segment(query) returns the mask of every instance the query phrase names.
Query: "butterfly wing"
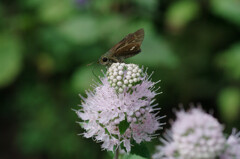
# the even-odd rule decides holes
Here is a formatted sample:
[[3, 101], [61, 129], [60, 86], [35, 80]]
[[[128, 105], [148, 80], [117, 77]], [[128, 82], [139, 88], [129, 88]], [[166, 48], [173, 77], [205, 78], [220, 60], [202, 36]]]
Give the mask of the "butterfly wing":
[[144, 38], [144, 29], [140, 29], [136, 31], [136, 32], [128, 34], [127, 36], [114, 46], [108, 51], [110, 52], [109, 56], [116, 57], [116, 58], [120, 58], [124, 59], [135, 55], [142, 51], [140, 47]]

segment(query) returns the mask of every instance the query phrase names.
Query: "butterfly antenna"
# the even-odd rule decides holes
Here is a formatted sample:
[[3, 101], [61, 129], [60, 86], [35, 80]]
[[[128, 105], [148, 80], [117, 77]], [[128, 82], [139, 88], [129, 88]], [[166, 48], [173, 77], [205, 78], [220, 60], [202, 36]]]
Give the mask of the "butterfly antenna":
[[[94, 65], [92, 68], [92, 72], [96, 79], [101, 83], [102, 83], [102, 82], [98, 76], [96, 75], [94, 71], [97, 65]], [[92, 62], [91, 64], [93, 64]]]
[[93, 62], [90, 63], [86, 65], [89, 66], [90, 66], [95, 63]]

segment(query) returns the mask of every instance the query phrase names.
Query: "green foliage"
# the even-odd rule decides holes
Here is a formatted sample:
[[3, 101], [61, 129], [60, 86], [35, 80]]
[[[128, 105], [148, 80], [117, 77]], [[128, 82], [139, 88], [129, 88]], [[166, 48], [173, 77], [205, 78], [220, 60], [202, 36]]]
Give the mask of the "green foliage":
[[239, 27], [240, 23], [240, 19], [239, 17], [240, 15], [240, 11], [239, 7], [240, 5], [240, 1], [238, 0], [213, 0], [211, 1], [210, 1], [212, 5], [213, 11], [216, 14], [224, 18], [225, 18], [230, 21], [236, 23]]
[[218, 64], [225, 72], [227, 76], [233, 79], [235, 79], [240, 80], [240, 47], [240, 43], [237, 43], [235, 44], [221, 54], [217, 59]]
[[12, 83], [15, 79], [21, 70], [22, 66], [22, 50], [21, 45], [17, 37], [13, 35], [4, 33], [3, 33], [1, 34], [0, 35], [0, 88], [8, 85]]
[[63, 20], [69, 17], [74, 8], [73, 8], [74, 6], [73, 1], [67, 0], [41, 0], [43, 1], [39, 1], [38, 9], [38, 15], [41, 21], [48, 23], [53, 23], [53, 24]]
[[119, 125], [119, 131], [122, 136], [129, 127], [129, 121], [128, 123], [126, 118], [125, 120], [121, 121]]
[[183, 1], [178, 1], [173, 4], [168, 10], [166, 14], [166, 18], [167, 24], [176, 29], [184, 27], [187, 23], [196, 18], [199, 13], [199, 6], [197, 3], [197, 1], [187, 0], [181, 0]]
[[[134, 63], [148, 67], [150, 72], [154, 70], [153, 81], [162, 80], [161, 89], [164, 93], [158, 97], [157, 101], [162, 108], [160, 115], [166, 115], [170, 120], [172, 113], [171, 109], [181, 102], [186, 105], [190, 102], [201, 102], [206, 109], [218, 112], [217, 117], [227, 123], [226, 128], [239, 127], [240, 97], [239, 87], [240, 73], [240, 41], [239, 37], [240, 9], [239, 0], [217, 0], [205, 1], [183, 0], [178, 1], [138, 0], [38, 0], [1, 0], [0, 5], [0, 92], [1, 109], [0, 114], [2, 123], [1, 136], [2, 151], [0, 158], [54, 158], [65, 159], [69, 158], [94, 159], [101, 159], [110, 158], [105, 151], [101, 151], [100, 145], [90, 139], [86, 139], [76, 134], [83, 134], [83, 129], [74, 122], [80, 120], [71, 109], [78, 109], [77, 105], [81, 102], [78, 96], [79, 92], [85, 97], [84, 90], [91, 89], [92, 79], [99, 82], [95, 76], [103, 75], [100, 70], [106, 68], [96, 64], [98, 58], [126, 35], [141, 28], [145, 29], [145, 37], [141, 48], [143, 52], [125, 61], [129, 63]], [[137, 159], [142, 157], [151, 158], [144, 145], [133, 144], [132, 155], [124, 155], [125, 158]], [[120, 125], [120, 131], [122, 135], [128, 126], [127, 122], [123, 121]], [[149, 143], [152, 153], [155, 145]], [[86, 65], [93, 62], [91, 66]]]
[[131, 153], [145, 158], [151, 158], [151, 156], [145, 144], [144, 143], [138, 144], [134, 142], [131, 150]]
[[[73, 90], [77, 92], [75, 93], [84, 92], [84, 90], [86, 90], [91, 88], [90, 85], [92, 84], [93, 80], [97, 82], [100, 82], [98, 78], [96, 78], [102, 74], [98, 73], [100, 72], [100, 69], [96, 68], [93, 67], [95, 66], [90, 66], [88, 67], [80, 67], [75, 70], [73, 75], [71, 79], [71, 85]], [[97, 77], [94, 76], [95, 73]]]
[[221, 113], [223, 117], [226, 122], [232, 122], [237, 121], [237, 120], [240, 115], [240, 89], [239, 89], [232, 87], [233, 88], [229, 87], [231, 88], [226, 88], [221, 91], [219, 97], [218, 101], [220, 108]]
[[[98, 27], [98, 20], [92, 16], [86, 15], [81, 15], [83, 16], [78, 16], [70, 18], [59, 26], [58, 30], [60, 34], [61, 35], [72, 43], [81, 45], [82, 44], [90, 44], [98, 40], [98, 38], [100, 35], [100, 33]], [[87, 33], [86, 30], [89, 30]]]
[[119, 159], [147, 159], [145, 158], [137, 155], [133, 155], [129, 154], [131, 155], [125, 155], [121, 158]]

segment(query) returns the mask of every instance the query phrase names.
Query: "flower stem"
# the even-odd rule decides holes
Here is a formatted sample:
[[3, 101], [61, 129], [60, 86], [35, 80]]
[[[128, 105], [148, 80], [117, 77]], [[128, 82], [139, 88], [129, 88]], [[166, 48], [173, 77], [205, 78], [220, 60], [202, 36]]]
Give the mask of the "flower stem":
[[119, 148], [116, 148], [115, 152], [114, 159], [118, 159], [119, 153]]

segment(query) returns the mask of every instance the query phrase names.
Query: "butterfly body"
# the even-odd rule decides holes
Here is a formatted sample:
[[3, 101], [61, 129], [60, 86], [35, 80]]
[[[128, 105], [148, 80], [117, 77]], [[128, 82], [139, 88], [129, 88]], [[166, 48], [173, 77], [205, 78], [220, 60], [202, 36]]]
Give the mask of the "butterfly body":
[[128, 34], [127, 36], [114, 46], [107, 52], [103, 55], [100, 58], [98, 62], [99, 63], [103, 65], [110, 65], [113, 63], [119, 62], [123, 62], [124, 60], [125, 59], [133, 56], [141, 52], [141, 45], [144, 38], [144, 30], [142, 29], [140, 29], [136, 31], [136, 32]]

